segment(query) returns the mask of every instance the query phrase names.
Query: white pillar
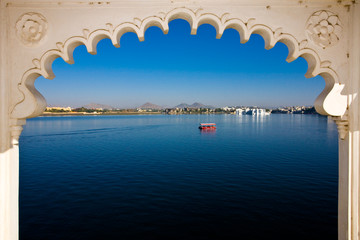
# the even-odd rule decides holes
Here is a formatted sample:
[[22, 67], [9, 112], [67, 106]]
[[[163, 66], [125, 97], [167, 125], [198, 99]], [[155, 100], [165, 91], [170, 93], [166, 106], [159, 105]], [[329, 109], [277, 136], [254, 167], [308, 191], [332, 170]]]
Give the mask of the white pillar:
[[[10, 80], [7, 74], [8, 69], [6, 63], [8, 61], [7, 46], [7, 26], [8, 22], [5, 1], [0, 1], [0, 29], [2, 33], [0, 36], [0, 240], [18, 240], [18, 203], [19, 181], [19, 154], [17, 141], [14, 141], [11, 145], [10, 136], [9, 112], [10, 92]], [[19, 127], [18, 130], [22, 130]]]
[[0, 153], [0, 240], [18, 240], [18, 208], [19, 206], [18, 202], [19, 196], [19, 150], [18, 145], [16, 141], [11, 148], [5, 151]]
[[[343, 94], [347, 93], [349, 97], [348, 102], [348, 115], [343, 118], [338, 117], [336, 121], [339, 129], [339, 135], [344, 138], [339, 140], [339, 181], [338, 214], [338, 240], [359, 240], [359, 226], [360, 222], [359, 217], [359, 194], [360, 190], [359, 186], [360, 182], [360, 133], [360, 100], [358, 95], [360, 87], [360, 48], [359, 44], [360, 40], [360, 8], [359, 4], [354, 4], [350, 11], [351, 17], [351, 25], [349, 29], [349, 37], [350, 51], [348, 52], [349, 60], [349, 67], [350, 71], [347, 88]], [[348, 129], [348, 133], [345, 137], [345, 135]]]
[[350, 170], [349, 147], [349, 138], [351, 138], [350, 134], [343, 140], [339, 139], [339, 177], [338, 184], [339, 182], [338, 189], [338, 240], [351, 240], [351, 229], [350, 225], [351, 221], [350, 205]]
[[350, 51], [348, 52], [349, 60], [349, 69], [350, 69], [347, 89], [349, 98], [349, 133], [346, 139], [339, 142], [339, 230], [339, 240], [359, 240], [359, 196], [360, 170], [359, 166], [360, 154], [360, 136], [359, 132], [360, 128], [360, 102], [359, 98], [360, 80], [360, 48], [359, 44], [360, 40], [360, 6], [356, 2], [351, 9], [350, 13], [351, 17], [351, 21], [349, 29], [349, 45]]

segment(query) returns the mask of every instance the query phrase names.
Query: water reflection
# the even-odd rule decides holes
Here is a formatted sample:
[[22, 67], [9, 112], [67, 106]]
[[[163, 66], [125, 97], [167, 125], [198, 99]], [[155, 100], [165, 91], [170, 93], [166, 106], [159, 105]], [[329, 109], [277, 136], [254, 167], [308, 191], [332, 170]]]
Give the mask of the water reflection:
[[236, 118], [237, 122], [241, 123], [246, 122], [253, 121], [251, 122], [262, 123], [265, 121], [268, 121], [271, 116], [269, 115], [236, 115]]
[[218, 130], [214, 129], [199, 129], [200, 134], [206, 136], [212, 136], [216, 135], [216, 131]]

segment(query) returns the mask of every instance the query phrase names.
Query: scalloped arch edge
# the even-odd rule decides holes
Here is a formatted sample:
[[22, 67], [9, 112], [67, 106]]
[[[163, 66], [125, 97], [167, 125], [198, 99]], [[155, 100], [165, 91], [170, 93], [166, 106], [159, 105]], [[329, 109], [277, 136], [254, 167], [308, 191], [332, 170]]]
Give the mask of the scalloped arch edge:
[[63, 58], [65, 62], [70, 64], [74, 63], [73, 56], [74, 49], [80, 45], [85, 45], [89, 53], [96, 54], [96, 47], [99, 41], [105, 38], [111, 39], [112, 43], [115, 47], [120, 47], [120, 40], [122, 35], [128, 32], [132, 32], [136, 33], [140, 41], [144, 41], [145, 32], [149, 27], [156, 26], [160, 28], [166, 34], [169, 29], [168, 23], [175, 19], [183, 19], [190, 23], [191, 29], [191, 34], [195, 34], [199, 26], [203, 24], [210, 24], [215, 28], [217, 33], [216, 37], [220, 38], [225, 30], [231, 28], [239, 32], [241, 43], [246, 43], [250, 38], [251, 34], [258, 34], [262, 36], [264, 40], [266, 49], [271, 49], [278, 42], [283, 42], [290, 50], [286, 61], [290, 62], [302, 56], [308, 63], [308, 70], [305, 76], [312, 77], [319, 75], [324, 77], [326, 84], [324, 89], [315, 101], [314, 106], [321, 115], [342, 116], [345, 112], [347, 108], [347, 96], [342, 94], [344, 85], [340, 83], [337, 75], [330, 67], [322, 68], [320, 59], [317, 52], [305, 46], [289, 33], [283, 33], [281, 29], [272, 30], [270, 27], [264, 24], [256, 24], [256, 20], [252, 18], [245, 22], [238, 18], [234, 17], [231, 18], [229, 13], [224, 13], [220, 17], [212, 13], [202, 13], [202, 9], [195, 11], [188, 8], [175, 8], [163, 16], [153, 16], [145, 18], [136, 23], [125, 22], [120, 24], [115, 27], [109, 23], [105, 24], [104, 28], [95, 30], [91, 32], [86, 29], [83, 30], [84, 36], [73, 36], [67, 39], [64, 43], [58, 42], [56, 45], [58, 49], [53, 49], [49, 50], [42, 55], [40, 59], [34, 59], [34, 61], [40, 63], [36, 67], [28, 70], [24, 73], [20, 83], [17, 88], [22, 94], [22, 99], [13, 106], [11, 110], [11, 118], [16, 119], [24, 119], [34, 117], [41, 115], [46, 107], [46, 100], [35, 88], [34, 83], [37, 77], [42, 76], [48, 79], [53, 79], [55, 76], [52, 71], [52, 64], [55, 59], [59, 57]]

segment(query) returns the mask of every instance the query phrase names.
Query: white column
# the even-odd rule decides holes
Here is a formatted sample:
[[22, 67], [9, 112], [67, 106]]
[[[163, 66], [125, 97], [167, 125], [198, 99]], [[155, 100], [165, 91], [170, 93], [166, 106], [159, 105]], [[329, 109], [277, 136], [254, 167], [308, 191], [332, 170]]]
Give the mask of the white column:
[[350, 210], [351, 212], [351, 231], [352, 239], [357, 240], [359, 239], [359, 185], [360, 181], [359, 168], [359, 146], [360, 148], [359, 139], [359, 130], [350, 133], [351, 139], [351, 144], [349, 153], [351, 157], [351, 162], [350, 166], [351, 172], [350, 171], [351, 176], [350, 178], [351, 204]]
[[349, 205], [350, 207], [349, 200], [349, 192], [350, 194], [349, 186], [349, 160], [348, 156], [349, 156], [348, 152], [349, 144], [349, 136], [347, 136], [345, 140], [339, 140], [339, 179], [338, 184], [339, 182], [338, 191], [338, 240], [349, 240], [349, 234], [350, 230], [349, 225], [350, 220]]
[[9, 114], [10, 90], [10, 80], [7, 74], [7, 64], [8, 58], [6, 43], [7, 45], [7, 35], [8, 31], [7, 28], [8, 22], [5, 1], [0, 1], [0, 28], [1, 32], [0, 37], [0, 240], [18, 240], [18, 200], [19, 178], [19, 156], [17, 140], [11, 144], [10, 137]]
[[16, 144], [17, 140], [11, 148], [4, 152], [0, 152], [0, 240], [18, 240], [18, 211], [19, 203], [18, 205], [19, 193], [19, 151], [18, 144]]
[[349, 37], [349, 49], [348, 53], [349, 59], [349, 70], [350, 68], [347, 90], [349, 98], [348, 119], [348, 124], [349, 132], [344, 140], [339, 140], [339, 196], [338, 233], [338, 240], [359, 240], [359, 196], [360, 170], [359, 166], [360, 154], [360, 136], [359, 132], [360, 128], [360, 103], [359, 99], [360, 75], [360, 48], [359, 44], [360, 40], [360, 7], [358, 3], [354, 3], [351, 8], [350, 14]]

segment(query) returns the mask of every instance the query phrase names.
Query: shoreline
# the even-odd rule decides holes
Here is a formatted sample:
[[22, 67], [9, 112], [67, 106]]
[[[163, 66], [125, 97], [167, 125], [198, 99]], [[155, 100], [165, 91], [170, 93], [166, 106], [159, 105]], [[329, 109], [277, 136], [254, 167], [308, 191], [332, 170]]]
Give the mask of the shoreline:
[[54, 113], [46, 112], [39, 116], [87, 116], [106, 115], [159, 115], [163, 113], [159, 112], [131, 112], [107, 113], [93, 113], [79, 112], [63, 113], [65, 112], [58, 113]]
[[[104, 116], [131, 115], [200, 115], [217, 115], [224, 114], [235, 115], [237, 114], [221, 113], [192, 113], [172, 114], [167, 114], [160, 112], [122, 112], [102, 113], [93, 113], [79, 112], [63, 113], [65, 112], [57, 113], [52, 113], [46, 112], [39, 116], [41, 117], [45, 117], [66, 116]], [[322, 115], [315, 113], [292, 113], [290, 114], [298, 115]], [[276, 115], [279, 114], [288, 114], [290, 113], [273, 113], [270, 115], [274, 114]]]

